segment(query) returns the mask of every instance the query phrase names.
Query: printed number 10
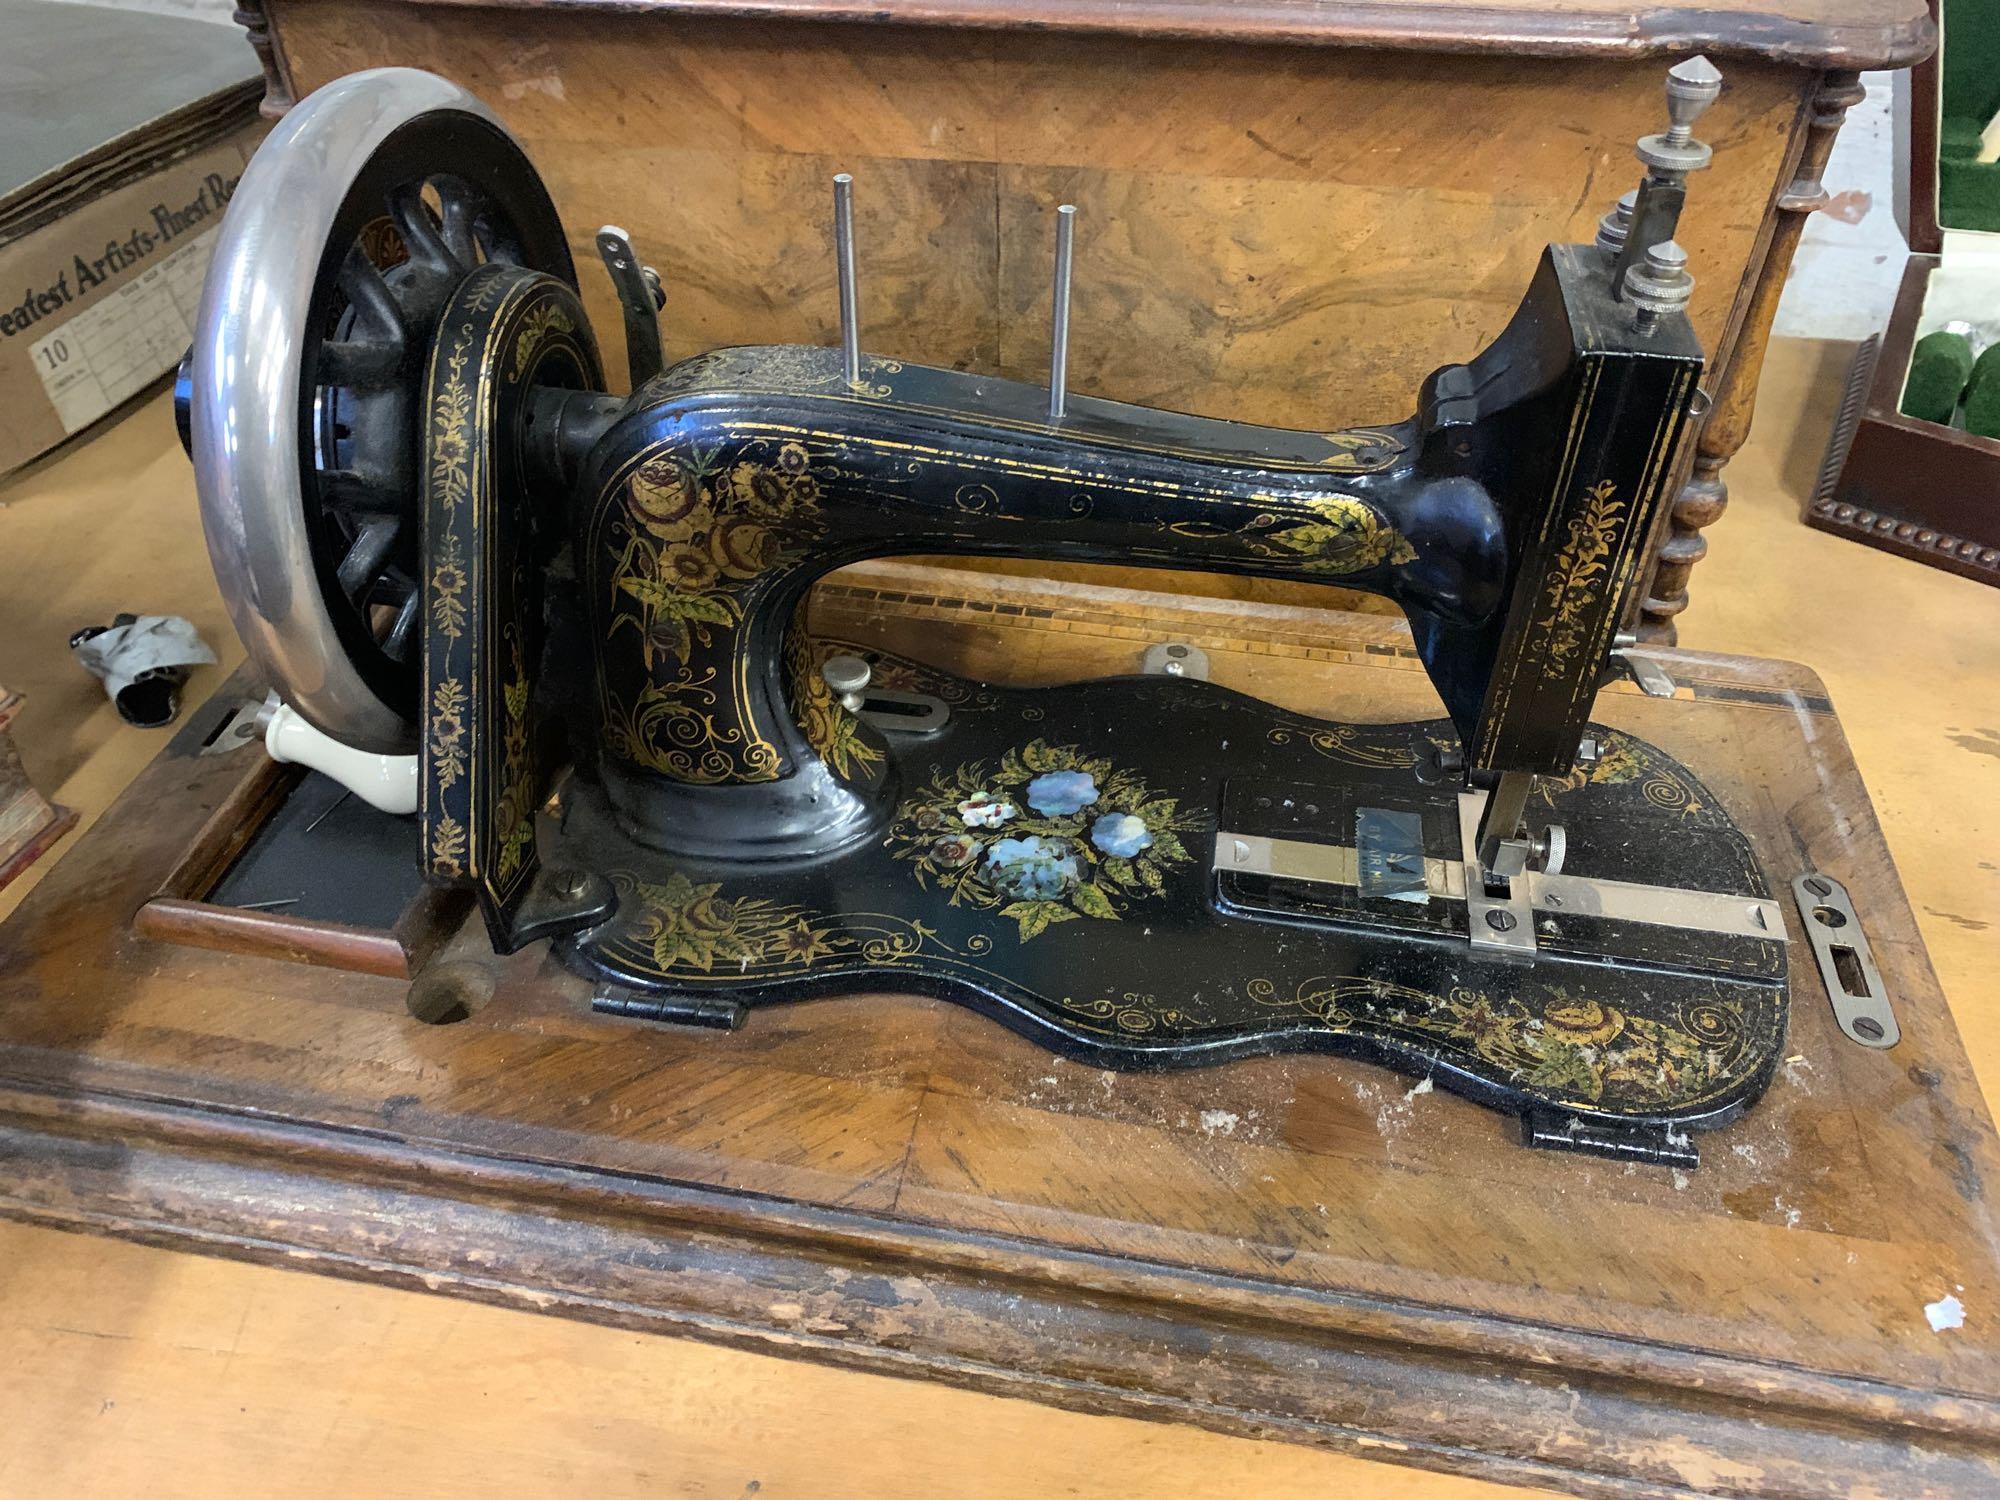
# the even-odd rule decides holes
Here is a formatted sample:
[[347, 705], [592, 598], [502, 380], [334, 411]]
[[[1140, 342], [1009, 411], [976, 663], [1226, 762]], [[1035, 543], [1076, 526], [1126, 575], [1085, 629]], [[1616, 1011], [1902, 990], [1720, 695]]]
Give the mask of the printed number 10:
[[48, 368], [52, 370], [66, 363], [71, 355], [65, 339], [57, 338], [44, 345], [40, 352]]

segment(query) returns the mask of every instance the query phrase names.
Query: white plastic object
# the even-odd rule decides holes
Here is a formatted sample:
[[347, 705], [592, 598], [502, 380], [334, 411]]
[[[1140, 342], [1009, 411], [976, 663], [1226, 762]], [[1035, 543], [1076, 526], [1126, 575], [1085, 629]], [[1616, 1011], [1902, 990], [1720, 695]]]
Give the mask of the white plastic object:
[[267, 752], [275, 762], [300, 764], [321, 772], [378, 809], [396, 815], [412, 815], [418, 806], [418, 756], [364, 752], [335, 740], [306, 721], [287, 704], [281, 702], [267, 709], [264, 740]]

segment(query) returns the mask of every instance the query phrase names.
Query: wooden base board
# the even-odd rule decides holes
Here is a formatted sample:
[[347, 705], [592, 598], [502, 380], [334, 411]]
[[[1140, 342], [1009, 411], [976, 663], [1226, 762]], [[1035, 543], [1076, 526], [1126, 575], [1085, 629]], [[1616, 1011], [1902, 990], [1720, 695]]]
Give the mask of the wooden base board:
[[[1069, 1407], [1156, 1416], [1589, 1494], [1981, 1493], [2000, 1481], [2000, 1350], [1984, 1298], [2000, 1267], [1982, 1193], [1997, 1164], [1994, 1135], [1833, 713], [1812, 675], [1795, 666], [1680, 653], [1673, 701], [1608, 690], [1598, 715], [1686, 759], [1751, 831], [1776, 882], [1821, 867], [1854, 892], [1898, 1009], [1904, 1043], [1880, 1053], [1842, 1039], [1800, 947], [1789, 1062], [1764, 1102], [1704, 1144], [1694, 1173], [1527, 1151], [1495, 1116], [1356, 1063], [1279, 1057], [1178, 1075], [1111, 1075], [1063, 1062], [961, 1010], [899, 996], [830, 1001], [758, 1015], [734, 1035], [638, 1025], [591, 1015], [583, 988], [535, 949], [493, 964], [493, 1000], [455, 1026], [412, 1021], [397, 981], [149, 942], [127, 924], [241, 773], [228, 756], [197, 758], [199, 717], [0, 931], [0, 1213], [1033, 1397]], [[1305, 712], [1388, 719], [1436, 711], [1395, 622], [1121, 594], [1051, 596], [1029, 583], [883, 568], [821, 588], [814, 628], [1017, 683], [1129, 670], [1146, 643], [1179, 638], [1204, 647], [1219, 680]], [[1925, 1310], [1953, 1295], [1965, 1326], [1936, 1332]]]

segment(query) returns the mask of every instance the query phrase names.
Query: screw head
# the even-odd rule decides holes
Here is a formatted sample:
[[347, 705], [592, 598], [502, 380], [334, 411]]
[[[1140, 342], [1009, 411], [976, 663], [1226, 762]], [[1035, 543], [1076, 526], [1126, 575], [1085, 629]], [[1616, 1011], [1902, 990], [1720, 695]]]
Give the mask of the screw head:
[[1500, 908], [1489, 908], [1485, 914], [1485, 922], [1493, 931], [1504, 933], [1513, 930], [1517, 924], [1517, 920], [1511, 912]]

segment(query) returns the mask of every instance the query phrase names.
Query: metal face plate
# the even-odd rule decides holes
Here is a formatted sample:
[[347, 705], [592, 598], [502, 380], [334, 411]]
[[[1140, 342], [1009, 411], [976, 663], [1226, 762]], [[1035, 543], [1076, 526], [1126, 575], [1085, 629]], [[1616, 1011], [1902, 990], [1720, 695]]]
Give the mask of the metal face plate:
[[1844, 887], [1830, 876], [1812, 870], [1794, 879], [1793, 889], [1808, 937], [1839, 1026], [1848, 1039], [1870, 1048], [1889, 1049], [1900, 1041], [1900, 1030], [1859, 918]]

